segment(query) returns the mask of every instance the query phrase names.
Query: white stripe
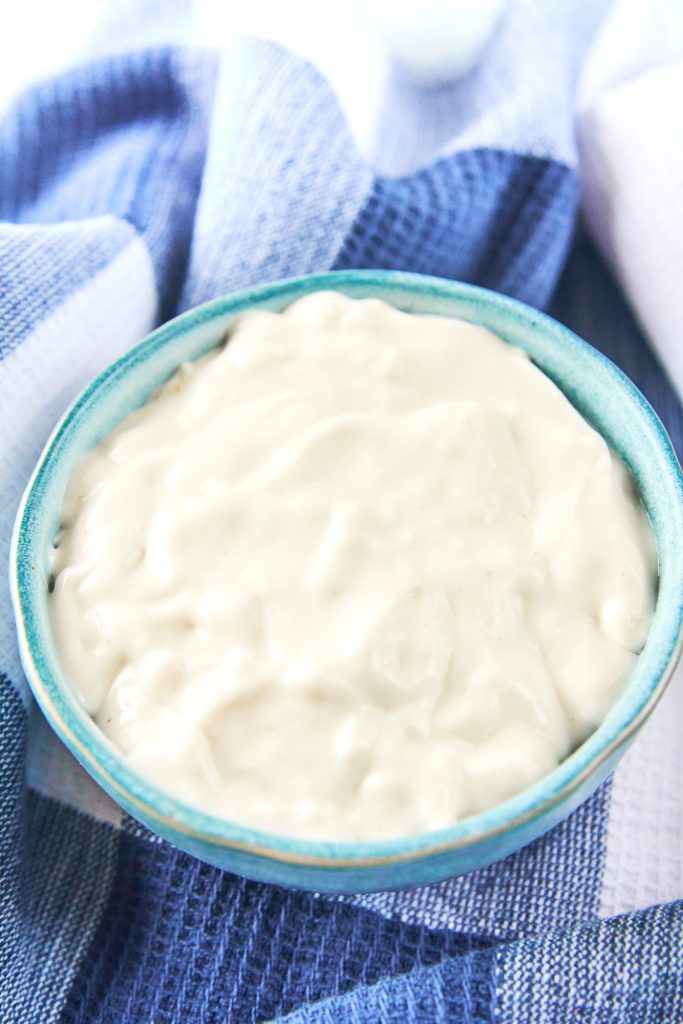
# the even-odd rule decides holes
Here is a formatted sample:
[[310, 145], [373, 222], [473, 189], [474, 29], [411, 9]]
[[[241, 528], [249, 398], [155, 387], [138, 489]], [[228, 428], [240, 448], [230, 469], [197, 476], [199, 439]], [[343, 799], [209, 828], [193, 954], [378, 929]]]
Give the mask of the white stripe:
[[681, 754], [681, 728], [683, 724], [683, 666], [681, 666], [653, 715], [622, 760], [614, 775], [607, 832], [606, 859], [600, 910], [601, 916], [609, 916], [683, 898], [683, 758]]
[[[23, 490], [44, 443], [57, 418], [82, 387], [106, 365], [146, 334], [153, 326], [157, 300], [153, 268], [144, 242], [131, 230], [131, 243], [88, 283], [75, 292], [0, 363], [0, 404], [3, 420], [3, 444], [0, 453], [0, 563], [6, 567], [12, 524]], [[57, 797], [110, 822], [114, 813], [101, 802], [105, 799], [96, 786], [84, 785], [82, 770], [65, 750], [57, 753], [50, 749], [50, 741], [30, 743], [30, 750], [36, 752], [36, 763], [28, 768], [32, 784], [52, 797]], [[27, 699], [28, 692], [19, 660], [6, 578], [3, 572], [0, 594], [0, 666]], [[49, 779], [40, 776], [49, 769]]]

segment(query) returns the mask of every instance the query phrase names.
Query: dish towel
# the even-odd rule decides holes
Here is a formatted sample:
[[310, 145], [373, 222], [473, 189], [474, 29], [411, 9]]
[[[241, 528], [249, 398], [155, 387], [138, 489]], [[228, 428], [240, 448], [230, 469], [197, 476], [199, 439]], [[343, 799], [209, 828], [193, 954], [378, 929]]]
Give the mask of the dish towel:
[[[399, 268], [474, 282], [549, 309], [621, 364], [654, 403], [681, 452], [683, 416], [671, 379], [683, 384], [681, 84], [683, 41], [675, 2], [639, 25], [646, 4], [589, 0], [509, 0], [470, 70], [451, 82], [421, 85], [379, 54], [380, 45], [344, 29], [334, 5], [309, 5], [300, 40], [284, 15], [275, 38], [235, 35], [228, 14], [174, 0], [92, 7], [63, 26], [52, 5], [25, 0], [16, 14], [53, 30], [42, 40], [77, 39], [69, 66], [5, 103], [0, 123], [0, 541], [5, 565], [11, 526], [26, 480], [56, 418], [87, 380], [161, 321], [199, 302], [257, 282], [332, 268]], [[613, 777], [565, 823], [507, 860], [465, 877], [411, 891], [333, 898], [251, 883], [204, 865], [151, 836], [103, 795], [54, 738], [33, 705], [19, 663], [5, 582], [0, 615], [0, 1023], [5, 1024], [226, 1024], [230, 1022], [458, 1022], [632, 1024], [683, 1021], [683, 770], [683, 679], [679, 676]], [[581, 200], [592, 237], [576, 228]]]

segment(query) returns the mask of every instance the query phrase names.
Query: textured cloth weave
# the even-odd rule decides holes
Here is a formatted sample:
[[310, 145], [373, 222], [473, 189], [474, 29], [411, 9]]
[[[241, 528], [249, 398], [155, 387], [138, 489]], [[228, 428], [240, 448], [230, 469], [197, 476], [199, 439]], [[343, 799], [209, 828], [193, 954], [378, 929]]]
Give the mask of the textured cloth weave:
[[[182, 42], [185, 4], [126, 4], [78, 65], [26, 91], [0, 117], [0, 518], [0, 556], [6, 565], [10, 530], [23, 488], [52, 425], [68, 402], [94, 374], [160, 322], [187, 307], [256, 282], [333, 268], [387, 266], [479, 283], [550, 311], [612, 357], [648, 395], [682, 452], [683, 413], [677, 397], [598, 250], [577, 225], [582, 196], [597, 236], [604, 211], [584, 168], [605, 168], [604, 130], [610, 104], [597, 107], [595, 77], [582, 109], [600, 111], [601, 149], [585, 121], [579, 153], [574, 142], [582, 70], [613, 15], [609, 3], [511, 0], [475, 70], [457, 82], [432, 88], [416, 86], [395, 70], [372, 152], [360, 145], [345, 102], [313, 63], [272, 41], [243, 36], [215, 48]], [[196, 861], [152, 836], [118, 809], [75, 764], [32, 704], [18, 658], [5, 583], [0, 596], [0, 1024], [221, 1024], [265, 1021], [421, 1024], [427, 1022], [639, 1024], [683, 1021], [683, 760], [678, 754], [683, 692], [679, 677], [614, 776], [565, 823], [503, 862], [458, 879], [412, 891], [337, 898], [289, 891], [245, 881]], [[633, 271], [620, 252], [629, 233], [604, 246], [627, 288]], [[670, 339], [654, 338], [675, 373]]]

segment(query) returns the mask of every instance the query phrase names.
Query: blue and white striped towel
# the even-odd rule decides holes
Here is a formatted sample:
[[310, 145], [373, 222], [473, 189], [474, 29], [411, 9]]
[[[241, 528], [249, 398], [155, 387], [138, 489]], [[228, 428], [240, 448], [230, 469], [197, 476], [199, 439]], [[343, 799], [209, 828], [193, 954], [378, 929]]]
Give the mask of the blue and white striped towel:
[[[53, 421], [90, 377], [159, 322], [190, 305], [252, 283], [331, 267], [400, 267], [476, 282], [550, 309], [617, 360], [652, 399], [680, 451], [683, 445], [682, 407], [591, 241], [574, 233], [582, 193], [588, 219], [676, 380], [680, 381], [681, 293], [664, 287], [683, 252], [680, 186], [666, 195], [677, 157], [667, 146], [681, 127], [666, 117], [683, 66], [672, 30], [640, 60], [622, 43], [641, 4], [587, 0], [511, 0], [475, 69], [455, 83], [424, 89], [390, 68], [373, 96], [371, 133], [361, 115], [371, 98], [351, 86], [373, 80], [362, 53], [320, 68], [273, 41], [213, 33], [205, 9], [192, 28], [185, 3], [116, 3], [109, 21], [68, 70], [22, 94], [0, 118], [0, 502], [2, 562], [22, 489]], [[154, 838], [120, 812], [77, 767], [32, 707], [19, 664], [5, 584], [0, 619], [0, 1023], [215, 1024], [276, 1019], [300, 1022], [501, 1022], [508, 1024], [683, 1021], [683, 760], [680, 756], [683, 688], [680, 676], [614, 776], [563, 825], [509, 859], [470, 876], [410, 892], [332, 899], [246, 882], [195, 861]], [[635, 125], [652, 144], [641, 153], [632, 136]], [[637, 170], [638, 192], [630, 190], [629, 159]], [[606, 58], [618, 51], [621, 71]]]

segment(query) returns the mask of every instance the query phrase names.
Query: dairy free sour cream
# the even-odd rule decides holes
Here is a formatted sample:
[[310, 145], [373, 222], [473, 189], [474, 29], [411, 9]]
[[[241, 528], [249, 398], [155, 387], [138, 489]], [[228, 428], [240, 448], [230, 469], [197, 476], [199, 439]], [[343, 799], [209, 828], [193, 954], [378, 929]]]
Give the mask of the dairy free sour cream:
[[404, 314], [377, 300], [356, 301], [323, 291], [298, 301], [281, 314], [251, 311], [231, 329], [227, 345], [180, 369], [154, 398], [128, 418], [77, 466], [67, 487], [53, 560], [52, 625], [67, 675], [89, 714], [138, 771], [191, 804], [246, 825], [307, 837], [369, 839], [439, 828], [503, 800], [545, 775], [598, 725], [614, 701], [646, 637], [655, 598], [656, 555], [649, 524], [624, 466], [548, 378], [521, 352], [480, 327], [451, 319]]

